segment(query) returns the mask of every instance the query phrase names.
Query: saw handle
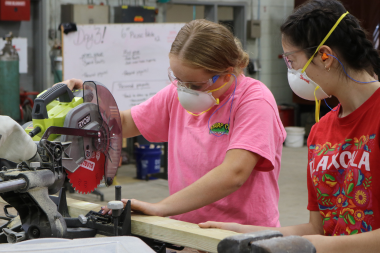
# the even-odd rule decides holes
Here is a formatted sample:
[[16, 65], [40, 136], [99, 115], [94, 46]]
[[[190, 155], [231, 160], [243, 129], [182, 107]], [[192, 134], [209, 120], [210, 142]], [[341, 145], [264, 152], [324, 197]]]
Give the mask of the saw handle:
[[34, 104], [32, 114], [32, 118], [35, 119], [48, 119], [48, 115], [46, 106], [51, 102], [56, 99], [59, 98], [60, 103], [61, 102], [70, 102], [73, 100], [74, 96], [73, 92], [72, 92], [66, 84], [61, 83], [56, 85], [49, 89], [34, 100]]

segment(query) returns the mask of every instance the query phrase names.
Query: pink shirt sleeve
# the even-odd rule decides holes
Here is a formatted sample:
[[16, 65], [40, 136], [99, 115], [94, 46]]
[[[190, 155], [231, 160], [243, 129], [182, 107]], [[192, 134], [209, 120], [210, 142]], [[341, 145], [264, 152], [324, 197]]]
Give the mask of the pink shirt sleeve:
[[277, 151], [279, 145], [281, 145], [285, 138], [285, 134], [278, 113], [277, 107], [274, 107], [275, 102], [274, 101], [273, 96], [267, 99], [264, 98], [266, 91], [262, 91], [262, 97], [250, 96], [249, 92], [245, 94], [235, 114], [231, 132], [230, 144], [227, 150], [236, 149], [242, 149], [250, 151], [257, 154], [262, 157], [255, 167], [255, 170], [264, 171], [269, 171], [275, 168]]
[[140, 132], [148, 141], [153, 142], [168, 142], [169, 118], [169, 114], [172, 102], [173, 96], [173, 89], [175, 88], [170, 85], [161, 90], [155, 95], [146, 101], [138, 105], [133, 107], [131, 110], [132, 117], [137, 127]]

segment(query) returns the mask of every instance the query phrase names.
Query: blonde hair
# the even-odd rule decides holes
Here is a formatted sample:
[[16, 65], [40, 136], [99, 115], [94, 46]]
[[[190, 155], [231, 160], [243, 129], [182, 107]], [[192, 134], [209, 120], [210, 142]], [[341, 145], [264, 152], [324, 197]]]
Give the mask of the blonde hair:
[[229, 29], [222, 25], [203, 19], [197, 19], [190, 22], [183, 26], [177, 35], [171, 47], [170, 55], [174, 55], [187, 62], [195, 67], [202, 68], [209, 72], [216, 74], [220, 74], [227, 73], [227, 70], [230, 66], [234, 68], [233, 73], [239, 75], [248, 64], [249, 56], [242, 48], [240, 41], [232, 33]]

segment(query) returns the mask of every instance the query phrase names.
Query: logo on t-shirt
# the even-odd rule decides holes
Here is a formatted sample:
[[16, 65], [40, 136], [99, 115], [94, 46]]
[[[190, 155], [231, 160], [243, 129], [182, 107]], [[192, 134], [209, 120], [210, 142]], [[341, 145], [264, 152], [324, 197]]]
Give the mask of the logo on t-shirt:
[[210, 134], [227, 135], [228, 135], [229, 131], [229, 124], [227, 123], [216, 123], [212, 125], [210, 129]]
[[320, 212], [323, 218], [323, 226], [325, 235], [347, 235], [371, 231], [375, 223], [375, 215], [374, 208], [376, 204], [374, 196], [373, 179], [373, 168], [370, 163], [370, 158], [375, 145], [376, 134], [364, 135], [359, 138], [348, 138], [341, 142], [333, 145], [329, 142], [309, 146], [309, 166], [312, 183], [314, 187], [316, 196], [315, 200], [318, 204]]

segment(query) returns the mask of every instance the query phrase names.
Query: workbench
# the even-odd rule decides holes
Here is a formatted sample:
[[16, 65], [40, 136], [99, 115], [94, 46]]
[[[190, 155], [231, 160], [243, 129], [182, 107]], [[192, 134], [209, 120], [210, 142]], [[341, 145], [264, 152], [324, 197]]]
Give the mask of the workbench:
[[[197, 224], [188, 223], [164, 217], [141, 215], [143, 214], [132, 214], [131, 220], [132, 220], [131, 226], [133, 235], [142, 236], [177, 245], [210, 252], [217, 253], [217, 246], [220, 241], [226, 237], [238, 234], [238, 233], [230, 231], [218, 229], [200, 229]], [[101, 205], [83, 201], [68, 198], [67, 202], [69, 213], [71, 217], [77, 217], [81, 214], [85, 215], [90, 211], [100, 211]], [[0, 198], [0, 207], [1, 213], [6, 202]]]

